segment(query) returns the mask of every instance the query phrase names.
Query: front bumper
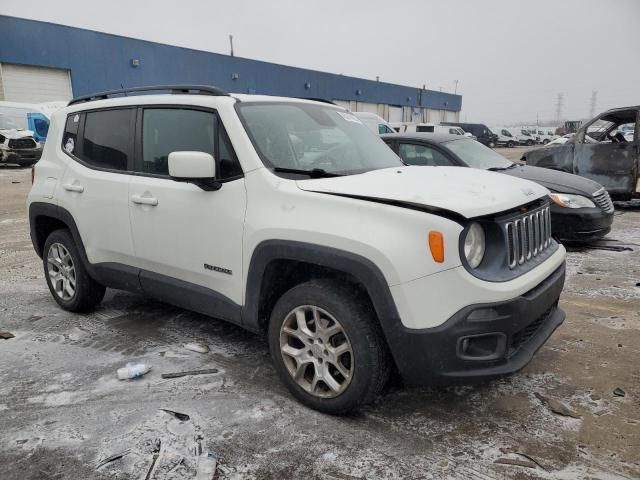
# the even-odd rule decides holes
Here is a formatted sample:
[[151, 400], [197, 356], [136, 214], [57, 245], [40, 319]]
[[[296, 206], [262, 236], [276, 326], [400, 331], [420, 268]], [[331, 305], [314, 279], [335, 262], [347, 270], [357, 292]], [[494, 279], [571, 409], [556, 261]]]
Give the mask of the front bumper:
[[460, 310], [440, 326], [426, 329], [401, 329], [389, 343], [402, 348], [392, 348], [392, 354], [401, 375], [406, 383], [416, 385], [447, 383], [471, 382], [496, 378], [516, 372], [526, 366], [536, 352], [564, 320], [565, 314], [557, 305], [564, 284], [565, 268], [564, 263], [533, 289], [515, 298], [505, 301], [471, 305]]
[[36, 163], [41, 158], [42, 152], [42, 148], [36, 148], [32, 149], [0, 149], [0, 163], [15, 164], [22, 166], [30, 166]]
[[614, 217], [613, 213], [606, 213], [601, 209], [597, 207], [593, 208], [584, 208], [574, 209], [566, 208], [553, 204], [551, 208], [552, 231], [554, 237], [565, 241], [586, 242], [601, 238], [610, 232]]

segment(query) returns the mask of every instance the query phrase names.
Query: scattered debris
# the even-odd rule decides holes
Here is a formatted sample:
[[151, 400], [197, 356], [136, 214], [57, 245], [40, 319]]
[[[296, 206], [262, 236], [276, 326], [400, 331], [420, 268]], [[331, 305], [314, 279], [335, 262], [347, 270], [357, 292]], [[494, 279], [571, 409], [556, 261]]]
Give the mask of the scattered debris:
[[4, 339], [8, 339], [16, 337], [11, 333], [6, 331], [0, 331], [0, 338]]
[[18, 181], [13, 181], [10, 183], [15, 184], [19, 184], [22, 182]]
[[113, 456], [108, 457], [97, 464], [99, 465], [96, 466], [96, 470], [109, 463], [119, 459], [130, 453], [130, 449], [128, 449], [120, 453], [112, 455]]
[[590, 395], [590, 399], [594, 401], [597, 401], [601, 400], [601, 396], [597, 394], [594, 393]]
[[162, 408], [158, 409], [168, 413], [172, 415], [176, 418], [181, 421], [187, 421], [190, 419], [189, 415], [168, 409]]
[[613, 394], [616, 396], [620, 397], [624, 397], [626, 394], [626, 392], [622, 389], [618, 387], [614, 389]]
[[126, 366], [117, 370], [117, 375], [120, 380], [131, 379], [137, 378], [143, 376], [151, 370], [151, 366], [147, 364], [142, 363], [128, 362]]
[[187, 376], [207, 374], [211, 374], [218, 373], [218, 369], [212, 368], [213, 369], [208, 369], [188, 371], [171, 373], [161, 374], [161, 378], [165, 379], [176, 378]]
[[145, 475], [145, 480], [149, 480], [151, 477], [152, 472], [155, 466], [158, 459], [161, 446], [161, 440], [156, 438], [155, 442], [154, 453], [153, 457], [152, 462], [146, 476]]
[[514, 459], [503, 457], [495, 460], [494, 463], [499, 464], [512, 465], [535, 469], [538, 464], [525, 458], [521, 459]]
[[198, 343], [191, 343], [183, 345], [185, 349], [199, 353], [209, 353], [210, 351], [209, 347], [206, 345]]
[[215, 454], [210, 452], [206, 455], [201, 455], [198, 459], [197, 470], [195, 480], [212, 480], [215, 474], [217, 465], [217, 458]]
[[565, 404], [559, 400], [549, 397], [543, 395], [536, 392], [535, 395], [538, 399], [554, 413], [565, 416], [577, 419], [582, 417], [574, 411]]

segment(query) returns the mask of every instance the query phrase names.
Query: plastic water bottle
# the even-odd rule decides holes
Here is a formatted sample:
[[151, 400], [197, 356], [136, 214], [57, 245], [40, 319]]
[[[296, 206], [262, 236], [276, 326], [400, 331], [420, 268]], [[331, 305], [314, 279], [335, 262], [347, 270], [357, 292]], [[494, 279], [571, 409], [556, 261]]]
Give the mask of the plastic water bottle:
[[151, 367], [150, 365], [144, 363], [128, 362], [125, 367], [117, 369], [117, 375], [120, 380], [131, 379], [143, 376], [145, 374], [150, 371]]
[[208, 452], [208, 455], [201, 455], [198, 459], [197, 469], [196, 473], [195, 480], [212, 480], [216, 472], [217, 464], [217, 458], [214, 452]]

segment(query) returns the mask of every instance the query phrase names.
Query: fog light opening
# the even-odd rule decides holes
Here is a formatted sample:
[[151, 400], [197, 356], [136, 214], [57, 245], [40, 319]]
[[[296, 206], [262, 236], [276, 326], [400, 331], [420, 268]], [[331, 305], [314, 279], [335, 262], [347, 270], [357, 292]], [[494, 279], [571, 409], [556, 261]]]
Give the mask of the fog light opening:
[[506, 350], [507, 336], [503, 333], [491, 333], [462, 337], [458, 339], [458, 356], [466, 360], [491, 360], [500, 358], [504, 356]]

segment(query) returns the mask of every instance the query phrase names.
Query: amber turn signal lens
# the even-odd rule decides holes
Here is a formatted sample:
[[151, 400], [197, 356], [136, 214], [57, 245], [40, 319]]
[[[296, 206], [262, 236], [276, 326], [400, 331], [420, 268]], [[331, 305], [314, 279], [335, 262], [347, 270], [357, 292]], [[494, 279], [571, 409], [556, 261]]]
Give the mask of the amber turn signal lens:
[[429, 245], [434, 261], [438, 263], [444, 263], [444, 241], [442, 233], [437, 231], [429, 231]]

